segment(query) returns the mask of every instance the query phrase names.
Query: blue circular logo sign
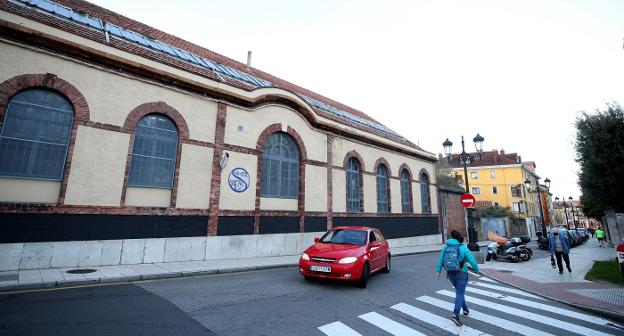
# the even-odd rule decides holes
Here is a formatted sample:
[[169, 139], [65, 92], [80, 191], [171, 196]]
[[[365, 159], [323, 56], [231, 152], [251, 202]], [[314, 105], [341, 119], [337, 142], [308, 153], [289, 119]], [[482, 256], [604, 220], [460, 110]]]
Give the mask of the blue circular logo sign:
[[229, 175], [228, 180], [229, 185], [232, 190], [239, 193], [247, 190], [250, 184], [250, 177], [248, 172], [243, 168], [237, 167], [232, 170]]

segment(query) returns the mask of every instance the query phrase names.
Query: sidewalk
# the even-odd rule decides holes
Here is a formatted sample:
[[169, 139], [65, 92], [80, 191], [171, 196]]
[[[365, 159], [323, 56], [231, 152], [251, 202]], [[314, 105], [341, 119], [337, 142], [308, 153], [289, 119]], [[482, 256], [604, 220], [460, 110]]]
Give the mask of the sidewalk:
[[559, 274], [558, 270], [551, 267], [550, 256], [547, 251], [534, 250], [534, 256], [530, 261], [522, 263], [488, 262], [480, 266], [481, 273], [487, 276], [502, 282], [539, 295], [584, 309], [588, 309], [613, 318], [624, 320], [624, 288], [608, 283], [601, 283], [588, 281], [583, 278], [593, 265], [594, 261], [612, 259], [616, 256], [615, 251], [612, 247], [599, 248], [595, 238], [570, 250], [571, 273], [564, 269], [564, 274]]
[[[208, 261], [194, 261], [114, 266], [102, 266], [87, 268], [70, 268], [38, 269], [0, 272], [0, 292], [17, 291], [49, 288], [78, 286], [105, 283], [115, 283], [157, 279], [228, 273], [294, 266], [298, 264], [300, 255], [241, 259], [228, 259]], [[393, 248], [391, 253], [395, 256], [441, 251], [442, 243], [441, 244], [427, 245]]]

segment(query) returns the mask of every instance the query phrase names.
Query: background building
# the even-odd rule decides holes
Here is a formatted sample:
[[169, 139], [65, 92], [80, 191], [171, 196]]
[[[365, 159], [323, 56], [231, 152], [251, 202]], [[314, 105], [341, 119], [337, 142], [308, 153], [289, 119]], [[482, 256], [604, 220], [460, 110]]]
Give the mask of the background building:
[[[471, 162], [467, 165], [468, 179], [471, 193], [475, 196], [478, 205], [485, 206], [507, 207], [522, 220], [526, 223], [529, 235], [533, 236], [537, 231], [541, 231], [541, 223], [539, 219], [537, 194], [529, 192], [524, 185], [524, 180], [536, 181], [535, 162], [523, 162], [517, 153], [507, 153], [503, 150], [483, 151], [481, 160]], [[462, 185], [465, 181], [463, 167], [456, 166], [451, 168], [451, 174], [455, 176]], [[452, 161], [458, 162], [458, 154], [453, 154]], [[469, 154], [474, 157], [478, 157], [475, 152]]]
[[88, 266], [296, 254], [312, 242], [312, 237], [335, 225], [364, 225], [380, 228], [387, 238], [401, 238], [411, 244], [441, 242], [433, 156], [362, 112], [161, 31], [92, 4], [76, 0], [56, 1], [0, 1], [0, 215], [0, 269]]

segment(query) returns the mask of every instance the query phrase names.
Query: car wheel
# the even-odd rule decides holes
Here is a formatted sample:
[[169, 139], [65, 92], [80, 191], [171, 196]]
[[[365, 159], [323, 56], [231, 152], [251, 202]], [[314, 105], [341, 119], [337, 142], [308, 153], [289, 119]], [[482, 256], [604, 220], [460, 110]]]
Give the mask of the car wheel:
[[388, 255], [386, 263], [386, 265], [383, 269], [382, 271], [385, 273], [389, 273], [391, 269], [391, 257], [392, 256]]
[[361, 288], [366, 288], [367, 286], [368, 279], [369, 275], [369, 268], [368, 263], [365, 263], [363, 268], [362, 271], [360, 279], [357, 285]]

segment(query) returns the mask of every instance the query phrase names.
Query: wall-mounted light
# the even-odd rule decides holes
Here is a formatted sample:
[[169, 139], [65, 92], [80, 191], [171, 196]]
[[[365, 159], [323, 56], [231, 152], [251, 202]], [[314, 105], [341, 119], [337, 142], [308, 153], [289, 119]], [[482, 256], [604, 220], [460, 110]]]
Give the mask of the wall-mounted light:
[[227, 164], [229, 157], [229, 153], [223, 151], [220, 160], [219, 165], [221, 169], [224, 169]]

